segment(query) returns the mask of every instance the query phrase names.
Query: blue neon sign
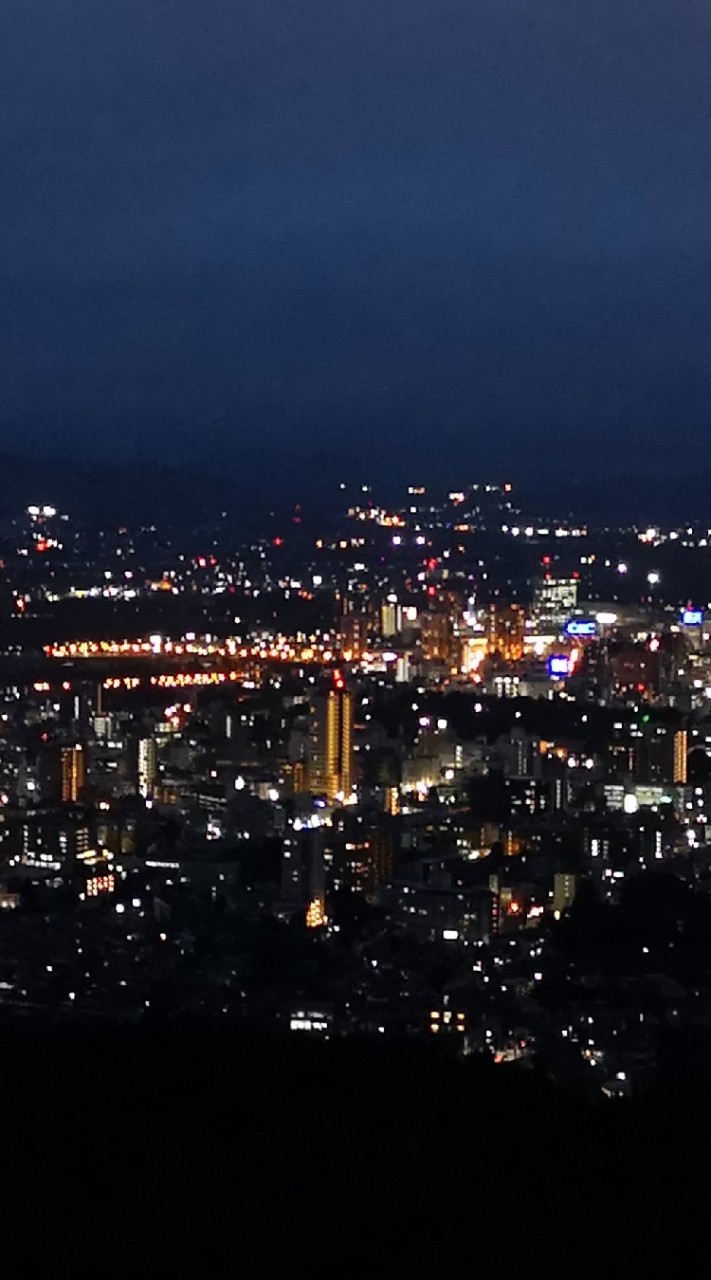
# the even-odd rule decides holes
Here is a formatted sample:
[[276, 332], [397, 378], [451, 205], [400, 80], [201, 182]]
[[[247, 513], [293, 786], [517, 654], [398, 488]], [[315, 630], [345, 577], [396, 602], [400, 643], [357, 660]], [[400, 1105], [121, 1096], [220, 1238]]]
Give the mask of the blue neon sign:
[[570, 672], [570, 658], [566, 655], [551, 655], [548, 660], [548, 668], [549, 676], [557, 678], [567, 677]]
[[595, 636], [597, 632], [597, 624], [595, 620], [589, 619], [570, 619], [565, 625], [564, 630], [567, 635], [573, 637], [589, 638]]

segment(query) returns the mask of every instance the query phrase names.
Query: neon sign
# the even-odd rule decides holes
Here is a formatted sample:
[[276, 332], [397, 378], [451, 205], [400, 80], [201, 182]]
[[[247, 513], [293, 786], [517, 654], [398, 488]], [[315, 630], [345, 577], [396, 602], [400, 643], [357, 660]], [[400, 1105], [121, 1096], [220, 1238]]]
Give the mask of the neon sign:
[[571, 662], [568, 655], [550, 655], [548, 662], [548, 672], [550, 677], [555, 678], [565, 678], [570, 674]]
[[591, 619], [571, 619], [565, 625], [564, 630], [567, 635], [572, 636], [586, 638], [595, 636], [597, 632], [597, 624], [595, 620]]

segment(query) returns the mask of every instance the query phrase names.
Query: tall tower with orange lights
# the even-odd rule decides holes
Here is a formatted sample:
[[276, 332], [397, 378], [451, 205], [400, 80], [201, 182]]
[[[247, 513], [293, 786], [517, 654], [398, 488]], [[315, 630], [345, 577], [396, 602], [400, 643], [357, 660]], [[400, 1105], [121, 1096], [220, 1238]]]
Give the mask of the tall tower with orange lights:
[[340, 672], [334, 672], [330, 689], [317, 695], [313, 700], [309, 756], [309, 788], [312, 793], [325, 796], [329, 803], [346, 800], [351, 795], [353, 772], [353, 699]]
[[61, 798], [64, 803], [77, 803], [85, 783], [86, 773], [85, 755], [82, 745], [61, 748]]
[[673, 743], [673, 783], [686, 786], [687, 778], [688, 735], [686, 729], [680, 729], [674, 734]]

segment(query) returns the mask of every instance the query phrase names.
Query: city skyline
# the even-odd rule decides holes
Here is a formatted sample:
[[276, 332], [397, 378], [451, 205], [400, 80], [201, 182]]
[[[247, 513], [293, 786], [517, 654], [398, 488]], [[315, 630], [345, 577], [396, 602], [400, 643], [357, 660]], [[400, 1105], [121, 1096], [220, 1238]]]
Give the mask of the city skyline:
[[[512, 484], [462, 484], [447, 492], [410, 484], [389, 504], [376, 486], [339, 489], [340, 509], [269, 515], [240, 530], [216, 510], [206, 522], [81, 518], [54, 500], [14, 506], [0, 525], [0, 1017], [14, 1102], [4, 1143], [14, 1220], [35, 1206], [23, 1187], [57, 1161], [63, 1170], [51, 1212], [73, 1197], [84, 1165], [109, 1169], [131, 1197], [112, 1230], [119, 1240], [154, 1237], [155, 1167], [169, 1207], [160, 1219], [160, 1252], [200, 1160], [211, 1154], [210, 1232], [224, 1163], [240, 1154], [246, 1183], [273, 1218], [275, 1166], [285, 1169], [287, 1206], [305, 1205], [344, 1162], [337, 1198], [371, 1170], [411, 1172], [414, 1137], [431, 1214], [433, 1159], [446, 1187], [442, 1214], [451, 1235], [452, 1131], [462, 1154], [456, 1182], [466, 1215], [479, 1180], [492, 1195], [492, 1162], [499, 1161], [509, 1200], [521, 1116], [528, 1161], [546, 1172], [544, 1196], [562, 1195], [549, 1136], [566, 1116], [565, 1170], [598, 1159], [606, 1177], [574, 1187], [575, 1207], [592, 1213], [598, 1182], [612, 1203], [611, 1174], [649, 1205], [630, 1168], [647, 1142], [645, 1168], [666, 1182], [708, 1089], [711, 994], [711, 613], [709, 521], [602, 524], [530, 511]], [[151, 1188], [147, 1218], [136, 1210], [136, 1154], [145, 1152]], [[188, 1178], [163, 1153], [179, 1138]], [[531, 1246], [518, 1214], [515, 1247]], [[660, 1123], [675, 1135], [658, 1155]], [[307, 1192], [294, 1195], [294, 1168]]]
[[[446, 494], [411, 484], [388, 506], [375, 488], [342, 489], [340, 511], [314, 513], [308, 530], [297, 508], [279, 533], [271, 521], [237, 536], [218, 512], [206, 526], [85, 522], [54, 503], [32, 503], [0, 528], [0, 1000], [0, 1016], [153, 1023], [166, 1030], [190, 1012], [246, 1032], [331, 1041], [363, 1036], [433, 1038], [458, 1059], [523, 1065], [566, 1090], [617, 1099], [664, 1087], [670, 1069], [664, 1027], [673, 1026], [678, 1069], [691, 1070], [684, 1036], [702, 1036], [708, 995], [708, 855], [711, 848], [711, 608], [706, 567], [711, 535], [706, 524], [599, 525], [529, 514], [510, 484], [464, 484]], [[587, 976], [579, 991], [573, 979], [580, 962]], [[52, 929], [37, 937], [37, 911]], [[563, 1067], [555, 1046], [568, 1040]]]
[[677, 1272], [706, 1225], [708, 1096], [711, 1083], [711, 305], [711, 6], [695, 0], [8, 0], [0, 6], [0, 295], [0, 1003], [4, 1252], [10, 1272], [102, 1261], [222, 1276], [245, 1258], [342, 1268], [361, 1244], [372, 1262], [566, 1274], [581, 1255], [597, 1277], [657, 1268], [669, 1246]]

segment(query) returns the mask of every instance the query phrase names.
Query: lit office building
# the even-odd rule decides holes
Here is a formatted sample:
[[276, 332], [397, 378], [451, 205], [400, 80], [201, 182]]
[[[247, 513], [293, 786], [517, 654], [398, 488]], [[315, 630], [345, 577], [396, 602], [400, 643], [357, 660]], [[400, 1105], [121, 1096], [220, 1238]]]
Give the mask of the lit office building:
[[154, 794], [158, 776], [156, 742], [151, 738], [144, 738], [139, 741], [138, 748], [138, 794], [144, 798], [152, 798]]
[[577, 605], [578, 580], [574, 578], [555, 578], [547, 575], [535, 584], [534, 589], [532, 615], [538, 629], [545, 632], [560, 632]]
[[71, 747], [63, 747], [61, 753], [61, 795], [63, 803], [77, 803], [85, 783], [86, 775], [86, 767], [85, 754], [82, 746], [78, 744]]
[[522, 605], [496, 601], [490, 605], [488, 620], [488, 648], [490, 653], [497, 654], [505, 660], [511, 662], [518, 661], [524, 656], [525, 612]]
[[688, 739], [686, 730], [679, 730], [674, 734], [673, 759], [673, 783], [681, 785], [686, 785], [687, 781], [687, 765]]
[[447, 613], [437, 612], [422, 613], [421, 620], [421, 643], [423, 656], [426, 661], [449, 663], [453, 660], [453, 649], [454, 631], [452, 621]]
[[309, 788], [313, 794], [325, 796], [329, 803], [349, 799], [352, 789], [353, 763], [353, 698], [340, 674], [335, 672], [331, 689], [314, 697], [310, 735], [309, 766]]

